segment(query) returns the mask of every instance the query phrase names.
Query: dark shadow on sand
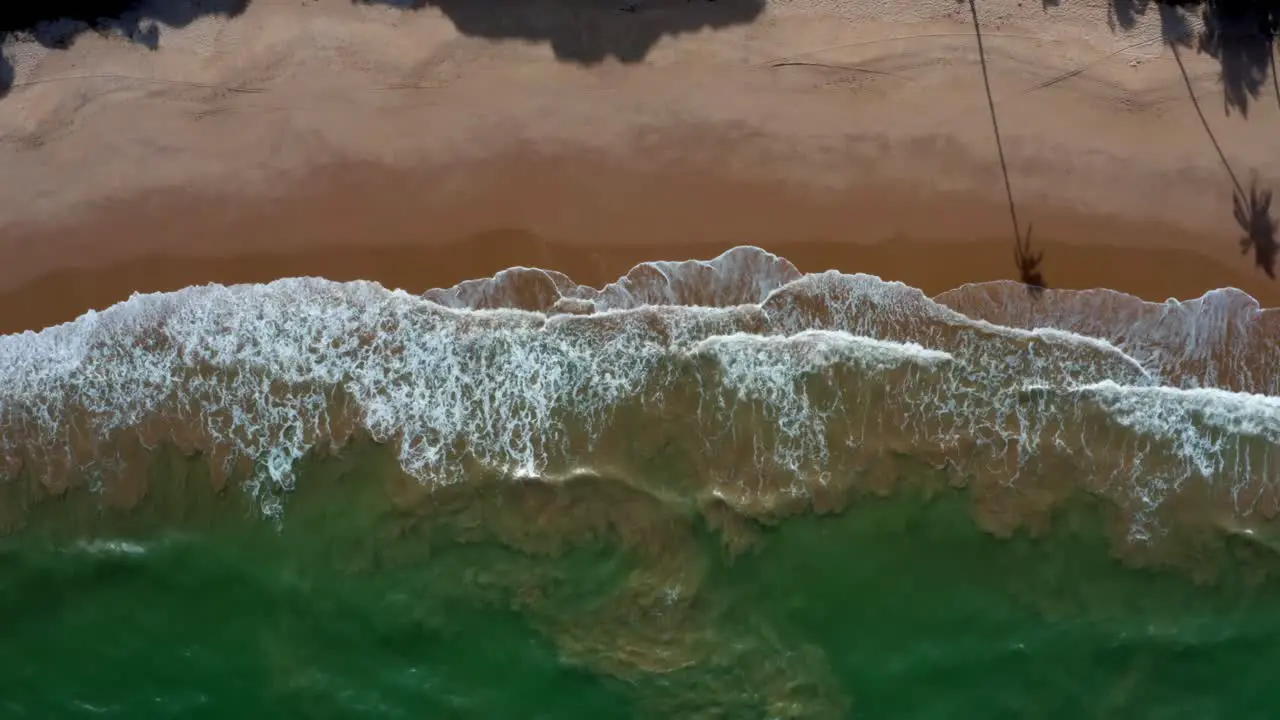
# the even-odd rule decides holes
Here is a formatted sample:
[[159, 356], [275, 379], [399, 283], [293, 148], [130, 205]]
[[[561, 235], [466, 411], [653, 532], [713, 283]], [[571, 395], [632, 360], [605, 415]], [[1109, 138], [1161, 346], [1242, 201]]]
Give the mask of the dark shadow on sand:
[[494, 39], [516, 39], [549, 44], [557, 59], [591, 65], [612, 58], [625, 62], [641, 62], [662, 37], [753, 22], [763, 11], [766, 0], [351, 0], [358, 4], [383, 5], [413, 11], [433, 6], [443, 12], [463, 35]]
[[1047, 287], [1040, 266], [1044, 253], [1033, 250], [1031, 244], [1031, 225], [1027, 229], [1027, 233], [1023, 235], [1017, 214], [995, 106], [989, 82], [989, 76], [982, 39], [982, 34], [975, 0], [967, 0], [971, 15], [978, 48], [983, 79], [991, 117], [1011, 220], [1015, 250], [1014, 255], [1019, 274], [1019, 278], [1033, 297], [1039, 297]]
[[[1164, 41], [1191, 45], [1200, 53], [1214, 58], [1219, 65], [1225, 113], [1237, 112], [1247, 116], [1250, 103], [1258, 99], [1267, 87], [1267, 78], [1271, 77], [1274, 85], [1275, 39], [1280, 22], [1280, 0], [1112, 0], [1109, 10], [1109, 23], [1113, 29], [1130, 29], [1154, 5], [1160, 12]], [[1198, 16], [1203, 23], [1202, 29], [1192, 32], [1190, 16]], [[1280, 103], [1280, 90], [1276, 99]]]
[[1230, 164], [1222, 147], [1211, 129], [1196, 97], [1176, 42], [1169, 43], [1186, 85], [1189, 97], [1233, 185], [1233, 215], [1239, 228], [1244, 233], [1239, 242], [1243, 254], [1254, 253], [1255, 263], [1268, 277], [1275, 279], [1275, 269], [1278, 252], [1277, 241], [1277, 223], [1270, 213], [1272, 196], [1271, 189], [1259, 189], [1255, 177], [1247, 192]]
[[1213, 57], [1219, 62], [1224, 96], [1224, 108], [1227, 113], [1235, 111], [1247, 116], [1250, 103], [1260, 97], [1267, 85], [1268, 76], [1273, 76], [1276, 32], [1280, 24], [1280, 3], [1275, 0], [1214, 0], [1204, 11], [1205, 28], [1198, 38], [1197, 49]]
[[1278, 107], [1280, 105], [1280, 77], [1277, 73], [1276, 53], [1274, 51], [1270, 56], [1269, 60], [1271, 67], [1271, 76], [1274, 95]]
[[[492, 39], [514, 39], [548, 44], [558, 59], [590, 65], [612, 58], [625, 62], [642, 61], [662, 37], [749, 23], [760, 17], [766, 0], [351, 0], [356, 3], [388, 6], [408, 11], [434, 7], [444, 13], [462, 34]], [[152, 49], [159, 47], [162, 26], [183, 27], [205, 15], [235, 16], [242, 13], [253, 0], [11, 0], [0, 3], [0, 43], [17, 36], [31, 39], [48, 48], [65, 49], [85, 32], [111, 33]], [[0, 98], [14, 86], [15, 70], [9, 59], [0, 53]]]
[[1255, 178], [1251, 183], [1248, 196], [1239, 191], [1233, 196], [1234, 216], [1243, 234], [1240, 240], [1241, 254], [1247, 254], [1252, 250], [1254, 254], [1255, 264], [1269, 277], [1274, 280], [1276, 276], [1275, 267], [1280, 248], [1277, 247], [1277, 221], [1271, 214], [1272, 191], [1268, 189], [1258, 189]]
[[[50, 49], [64, 49], [70, 47], [81, 34], [88, 32], [111, 33], [154, 50], [159, 46], [161, 26], [184, 27], [204, 16], [235, 16], [244, 12], [252, 0], [4, 0], [0, 5], [0, 45], [14, 37], [29, 38]], [[0, 52], [0, 98], [14, 86], [15, 70], [8, 57]]]

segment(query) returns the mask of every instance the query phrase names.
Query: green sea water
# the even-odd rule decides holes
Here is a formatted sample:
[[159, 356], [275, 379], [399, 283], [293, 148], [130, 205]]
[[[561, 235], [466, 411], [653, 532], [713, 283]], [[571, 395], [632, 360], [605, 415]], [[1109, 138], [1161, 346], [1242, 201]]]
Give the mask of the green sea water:
[[1114, 557], [1104, 505], [1083, 499], [1062, 507], [1046, 532], [998, 538], [977, 528], [963, 489], [905, 490], [890, 497], [863, 497], [836, 514], [799, 513], [767, 526], [738, 517], [733, 543], [725, 524], [693, 503], [656, 495], [610, 477], [577, 477], [556, 485], [478, 479], [474, 488], [406, 497], [390, 452], [364, 441], [333, 457], [307, 459], [281, 523], [256, 518], [238, 495], [213, 493], [203, 460], [162, 452], [152, 466], [148, 497], [131, 512], [103, 515], [69, 497], [33, 506], [29, 526], [0, 543], [0, 718], [872, 718], [899, 719], [986, 718], [1260, 719], [1280, 717], [1280, 593], [1271, 552], [1233, 537], [1199, 545], [1216, 575], [1198, 583], [1185, 568], [1132, 568]]

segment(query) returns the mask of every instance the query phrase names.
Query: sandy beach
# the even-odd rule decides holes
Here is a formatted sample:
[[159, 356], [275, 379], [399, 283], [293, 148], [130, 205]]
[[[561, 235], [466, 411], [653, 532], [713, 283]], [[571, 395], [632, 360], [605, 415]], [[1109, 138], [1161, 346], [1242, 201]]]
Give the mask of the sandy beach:
[[968, 282], [1018, 278], [1012, 222], [983, 76], [985, 62], [1018, 220], [1044, 258], [1040, 268], [1050, 288], [1111, 287], [1157, 301], [1234, 285], [1273, 307], [1280, 294], [1232, 211], [1237, 188], [1255, 198], [1254, 236], [1274, 234], [1274, 213], [1262, 200], [1280, 181], [1280, 100], [1266, 58], [1213, 45], [1194, 13], [1180, 20], [1153, 4], [1137, 15], [1096, 0], [1056, 5], [1000, 0], [979, 3], [984, 56], [979, 55], [970, 7], [947, 0], [852, 3], [654, 0], [630, 14], [608, 4], [442, 3], [411, 9], [325, 0], [290, 4], [258, 0], [236, 17], [194, 13], [182, 27], [145, 24], [134, 35], [81, 33], [67, 50], [11, 35], [4, 50], [13, 75], [0, 114], [0, 333], [39, 329], [141, 293], [207, 282], [259, 282], [297, 274], [373, 281], [418, 292], [521, 264], [562, 270], [581, 283], [602, 284], [644, 260], [710, 257], [734, 245], [753, 244], [785, 256], [803, 270], [867, 272], [937, 293]]

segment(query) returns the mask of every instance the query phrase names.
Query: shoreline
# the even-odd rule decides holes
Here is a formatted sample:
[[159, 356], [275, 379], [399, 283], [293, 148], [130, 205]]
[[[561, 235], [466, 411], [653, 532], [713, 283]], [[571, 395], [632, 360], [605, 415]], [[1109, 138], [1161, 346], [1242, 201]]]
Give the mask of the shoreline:
[[[0, 333], [9, 334], [67, 322], [92, 309], [101, 310], [136, 293], [160, 292], [209, 283], [261, 283], [292, 276], [318, 276], [337, 281], [368, 280], [417, 294], [521, 265], [563, 272], [580, 284], [601, 287], [643, 261], [709, 259], [737, 245], [754, 245], [789, 259], [803, 272], [867, 273], [916, 287], [933, 296], [968, 283], [1019, 279], [1007, 205], [986, 193], [930, 191], [887, 182], [847, 187], [814, 188], [781, 181], [770, 183], [676, 166], [664, 172], [638, 170], [587, 155], [534, 156], [506, 155], [473, 166], [466, 181], [439, 192], [450, 181], [428, 171], [367, 164], [333, 166], [257, 199], [176, 189], [99, 207], [58, 225], [6, 230], [0, 237], [14, 261], [0, 277]], [[1048, 287], [1058, 289], [1109, 288], [1155, 302], [1192, 299], [1216, 288], [1235, 287], [1255, 297], [1263, 307], [1280, 306], [1280, 288], [1255, 267], [1228, 232], [1214, 233], [1038, 203], [1019, 203], [1019, 216], [1033, 219], [1032, 248], [1045, 254], [1042, 267]], [[128, 238], [128, 243], [103, 245], [101, 237]], [[602, 181], [612, 190], [598, 193]]]

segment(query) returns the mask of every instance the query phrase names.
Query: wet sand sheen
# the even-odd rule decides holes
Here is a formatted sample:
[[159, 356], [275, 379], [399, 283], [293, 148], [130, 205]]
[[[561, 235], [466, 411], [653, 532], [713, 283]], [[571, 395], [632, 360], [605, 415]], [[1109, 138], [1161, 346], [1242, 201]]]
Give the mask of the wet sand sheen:
[[[970, 282], [1018, 278], [1007, 204], [982, 192], [947, 192], [887, 181], [842, 187], [803, 185], [781, 179], [771, 182], [702, 169], [696, 164], [651, 172], [581, 153], [554, 156], [501, 155], [447, 172], [376, 165], [337, 165], [282, 181], [276, 193], [247, 197], [196, 189], [177, 189], [106, 203], [62, 219], [0, 231], [9, 261], [0, 273], [0, 333], [39, 329], [118, 302], [133, 292], [170, 291], [195, 284], [261, 282], [289, 276], [319, 276], [338, 281], [365, 279], [417, 293], [521, 265], [557, 270], [594, 287], [610, 282], [641, 261], [710, 258], [735, 245], [753, 244], [788, 257], [805, 273], [830, 269], [873, 274], [936, 294]], [[1033, 223], [1032, 247], [1045, 253], [1042, 269], [1050, 287], [1072, 289], [1107, 287], [1154, 301], [1193, 298], [1218, 287], [1238, 287], [1267, 307], [1280, 305], [1280, 289], [1240, 254], [1229, 225], [1218, 232], [1137, 218], [1109, 216], [1048, 202], [1020, 202], [1019, 214]]]

